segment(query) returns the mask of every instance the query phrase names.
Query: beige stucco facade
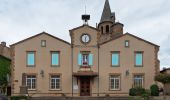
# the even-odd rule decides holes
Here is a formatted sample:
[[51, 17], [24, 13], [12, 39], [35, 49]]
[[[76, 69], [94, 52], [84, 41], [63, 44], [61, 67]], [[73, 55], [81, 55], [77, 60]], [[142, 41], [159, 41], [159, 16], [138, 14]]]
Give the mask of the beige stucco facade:
[[[128, 95], [130, 88], [134, 87], [134, 75], [142, 75], [143, 77], [141, 83], [143, 88], [149, 89], [151, 85], [155, 83], [154, 76], [159, 73], [159, 63], [158, 56], [159, 46], [156, 45], [150, 42], [135, 36], [129, 33], [123, 33], [123, 24], [115, 21], [114, 14], [110, 12], [108, 0], [106, 0], [105, 6], [103, 11], [106, 16], [102, 14], [102, 17], [100, 22], [96, 28], [90, 26], [86, 24], [84, 24], [81, 26], [70, 30], [71, 44], [63, 40], [44, 32], [41, 33], [19, 42], [11, 45], [12, 67], [12, 94], [16, 95], [20, 94], [20, 87], [24, 85], [23, 82], [23, 74], [28, 75], [36, 75], [36, 88], [33, 90], [28, 90], [28, 94], [32, 96], [57, 96], [61, 95], [74, 96], [94, 96], [115, 95]], [[60, 80], [59, 82], [60, 88], [56, 90], [50, 90], [50, 75], [60, 75]], [[35, 51], [35, 66], [33, 67], [27, 66], [27, 51]], [[51, 54], [52, 51], [56, 51], [59, 52], [59, 66], [51, 66], [52, 59]], [[135, 52], [142, 52], [142, 66], [135, 66]], [[119, 62], [118, 66], [112, 66], [112, 52], [118, 52], [119, 54], [118, 60]], [[41, 44], [42, 40], [46, 40], [46, 46], [42, 48]], [[115, 82], [114, 85], [111, 81], [111, 76], [117, 76], [113, 82]], [[125, 46], [126, 41], [128, 41], [128, 47]], [[117, 83], [114, 81], [118, 80]], [[81, 65], [79, 63], [79, 59], [80, 61]], [[79, 57], [82, 59], [80, 60]], [[117, 88], [113, 89], [110, 88]], [[108, 26], [108, 28], [105, 27]]]

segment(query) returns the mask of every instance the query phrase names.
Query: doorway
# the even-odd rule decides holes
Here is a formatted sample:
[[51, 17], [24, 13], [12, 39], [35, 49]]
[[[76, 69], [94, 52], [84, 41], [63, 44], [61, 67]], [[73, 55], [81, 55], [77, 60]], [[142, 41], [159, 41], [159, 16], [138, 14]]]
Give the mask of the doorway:
[[90, 81], [90, 77], [81, 77], [80, 80], [80, 96], [90, 96], [91, 92], [90, 94], [91, 90]]

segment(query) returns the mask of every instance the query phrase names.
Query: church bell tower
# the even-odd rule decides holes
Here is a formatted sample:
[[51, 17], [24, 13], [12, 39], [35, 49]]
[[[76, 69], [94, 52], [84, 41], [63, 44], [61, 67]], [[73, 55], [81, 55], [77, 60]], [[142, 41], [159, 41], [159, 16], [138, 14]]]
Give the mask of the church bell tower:
[[123, 33], [123, 24], [119, 23], [120, 22], [115, 22], [115, 14], [116, 13], [112, 12], [111, 11], [110, 5], [108, 0], [106, 0], [104, 6], [104, 7], [100, 21], [98, 25], [98, 29], [100, 30], [100, 34], [99, 43], [102, 43], [107, 41], [118, 36], [122, 35]]

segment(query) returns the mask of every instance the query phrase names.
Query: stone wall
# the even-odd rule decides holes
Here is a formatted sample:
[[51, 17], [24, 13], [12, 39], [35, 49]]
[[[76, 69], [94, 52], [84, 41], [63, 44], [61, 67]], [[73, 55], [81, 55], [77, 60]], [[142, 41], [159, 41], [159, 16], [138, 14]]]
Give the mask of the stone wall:
[[6, 42], [1, 42], [0, 47], [0, 55], [1, 55], [9, 59], [11, 59], [10, 52], [10, 48], [6, 46]]

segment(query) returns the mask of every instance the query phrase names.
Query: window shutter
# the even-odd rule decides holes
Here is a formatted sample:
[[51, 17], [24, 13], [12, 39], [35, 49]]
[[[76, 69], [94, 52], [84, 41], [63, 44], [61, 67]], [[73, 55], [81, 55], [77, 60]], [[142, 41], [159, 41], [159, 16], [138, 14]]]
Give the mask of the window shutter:
[[93, 64], [93, 54], [89, 54], [89, 60], [88, 58], [89, 62], [88, 60], [90, 66], [94, 65]]
[[81, 66], [82, 64], [82, 54], [79, 53], [78, 56], [78, 65]]

